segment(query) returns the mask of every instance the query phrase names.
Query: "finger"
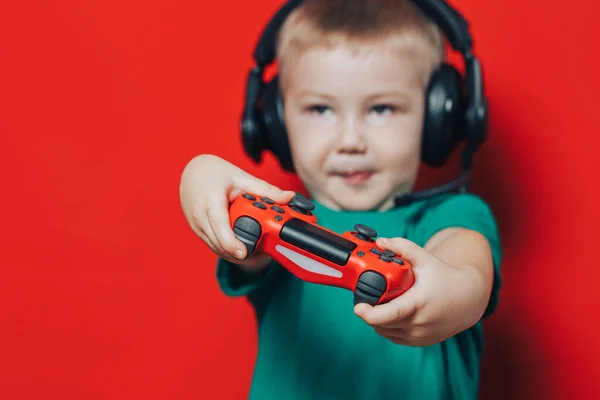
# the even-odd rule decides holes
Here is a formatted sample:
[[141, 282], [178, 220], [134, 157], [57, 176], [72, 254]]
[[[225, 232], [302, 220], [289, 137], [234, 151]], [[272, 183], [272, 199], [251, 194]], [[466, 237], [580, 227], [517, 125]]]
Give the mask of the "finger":
[[239, 179], [236, 186], [240, 188], [243, 191], [250, 192], [262, 196], [267, 197], [280, 204], [287, 204], [294, 196], [296, 192], [290, 191], [285, 191], [263, 180], [257, 178], [248, 174]]
[[356, 315], [360, 316], [367, 324], [375, 326], [385, 326], [394, 323], [398, 323], [413, 315], [417, 311], [416, 301], [409, 291], [405, 293], [405, 294], [387, 303], [374, 306], [364, 303], [357, 304], [354, 309]]
[[236, 257], [230, 256], [229, 256], [225, 253], [220, 252], [210, 241], [204, 234], [200, 234], [202, 235], [199, 235], [207, 244], [210, 249], [214, 254], [223, 259], [234, 264], [239, 264], [240, 261], [235, 258]]
[[406, 332], [398, 331], [390, 331], [379, 328], [373, 328], [379, 335], [392, 342], [396, 344], [407, 346], [412, 346]]
[[199, 237], [201, 232], [203, 236], [203, 240], [209, 244], [214, 252], [218, 254], [222, 254], [226, 252], [219, 243], [215, 235], [212, 230], [209, 220], [208, 211], [206, 213], [194, 214], [194, 221], [196, 225], [199, 229]]
[[414, 265], [418, 263], [418, 261], [423, 259], [428, 253], [420, 246], [407, 239], [398, 237], [396, 238], [377, 238], [377, 245], [384, 249], [389, 249], [409, 262]]
[[415, 313], [409, 315], [402, 319], [387, 323], [372, 325], [374, 328], [395, 330], [399, 329], [406, 330], [413, 324]]
[[231, 222], [228, 211], [228, 203], [225, 195], [215, 195], [211, 200], [209, 204], [207, 213], [208, 217], [208, 221], [215, 240], [224, 253], [232, 255], [239, 260], [243, 260], [246, 256], [247, 250], [244, 244], [237, 239], [231, 227]]
[[218, 254], [219, 254], [213, 243], [210, 240], [201, 230], [200, 232], [199, 230], [198, 235], [207, 245], [213, 253]]
[[212, 243], [208, 237], [202, 233], [200, 236], [207, 244], [208, 246], [214, 254], [223, 259], [234, 264], [240, 264], [240, 260], [239, 260], [225, 252], [221, 251], [213, 244]]
[[409, 336], [407, 330], [402, 328], [389, 328], [377, 327], [373, 327], [373, 328], [376, 332], [382, 336], [389, 338], [393, 338], [406, 340], [408, 341]]

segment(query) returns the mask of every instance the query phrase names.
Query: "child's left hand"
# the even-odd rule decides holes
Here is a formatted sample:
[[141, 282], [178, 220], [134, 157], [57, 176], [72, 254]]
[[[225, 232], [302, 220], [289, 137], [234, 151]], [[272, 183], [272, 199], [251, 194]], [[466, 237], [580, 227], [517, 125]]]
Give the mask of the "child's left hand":
[[485, 277], [477, 268], [458, 265], [450, 265], [435, 255], [414, 243], [402, 238], [384, 239], [380, 238], [377, 243], [381, 248], [388, 249], [402, 255], [412, 265], [415, 276], [415, 284], [402, 295], [386, 304], [378, 305], [374, 307], [364, 303], [356, 305], [354, 312], [375, 329], [377, 333], [395, 343], [411, 346], [426, 346], [435, 344], [445, 340], [476, 324], [482, 316], [488, 303], [490, 289]]

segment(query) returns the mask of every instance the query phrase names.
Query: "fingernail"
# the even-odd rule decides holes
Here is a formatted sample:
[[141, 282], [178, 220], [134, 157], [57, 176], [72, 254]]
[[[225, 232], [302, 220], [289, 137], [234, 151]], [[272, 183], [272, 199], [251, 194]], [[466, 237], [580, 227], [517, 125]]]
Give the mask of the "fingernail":
[[244, 254], [242, 249], [237, 249], [235, 252], [236, 259], [237, 258], [241, 260], [243, 259], [243, 256]]
[[360, 304], [359, 304], [355, 306], [354, 311], [357, 315], [362, 315], [364, 308], [365, 307]]
[[380, 243], [383, 245], [387, 245], [389, 244], [389, 240], [386, 238], [379, 238]]

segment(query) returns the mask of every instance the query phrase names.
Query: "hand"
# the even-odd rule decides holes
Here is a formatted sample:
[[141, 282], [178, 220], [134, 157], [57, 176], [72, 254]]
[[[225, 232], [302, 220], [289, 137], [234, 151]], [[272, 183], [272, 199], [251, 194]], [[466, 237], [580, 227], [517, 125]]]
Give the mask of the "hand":
[[474, 325], [482, 316], [487, 301], [484, 302], [486, 291], [481, 279], [474, 268], [451, 266], [415, 243], [403, 238], [385, 239], [379, 238], [377, 243], [381, 248], [388, 249], [402, 255], [412, 265], [415, 276], [415, 284], [402, 295], [385, 304], [373, 306], [363, 303], [355, 305], [355, 313], [375, 329], [377, 333], [395, 343], [411, 346], [426, 346], [436, 344], [449, 338]]
[[294, 197], [295, 193], [291, 191], [284, 191], [247, 173], [239, 168], [217, 156], [209, 155], [201, 155], [190, 161], [183, 172], [180, 185], [180, 198], [183, 211], [186, 218], [193, 231], [210, 247], [213, 252], [224, 259], [245, 267], [250, 270], [256, 270], [266, 266], [270, 258], [264, 254], [256, 253], [245, 259], [247, 250], [244, 244], [236, 238], [231, 227], [228, 210], [231, 202], [240, 194], [244, 192], [251, 192], [257, 195], [269, 197], [276, 202], [286, 204]]

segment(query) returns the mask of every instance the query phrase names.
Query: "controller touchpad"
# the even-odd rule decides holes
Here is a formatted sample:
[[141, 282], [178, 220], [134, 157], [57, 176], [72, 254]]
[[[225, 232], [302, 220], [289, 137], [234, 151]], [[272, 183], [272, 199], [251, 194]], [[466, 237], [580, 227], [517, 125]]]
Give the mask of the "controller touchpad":
[[346, 264], [352, 252], [357, 246], [357, 244], [344, 238], [331, 233], [314, 225], [297, 218], [290, 218], [284, 225], [280, 233], [280, 238], [284, 241], [292, 245], [302, 249], [327, 260], [342, 266]]

